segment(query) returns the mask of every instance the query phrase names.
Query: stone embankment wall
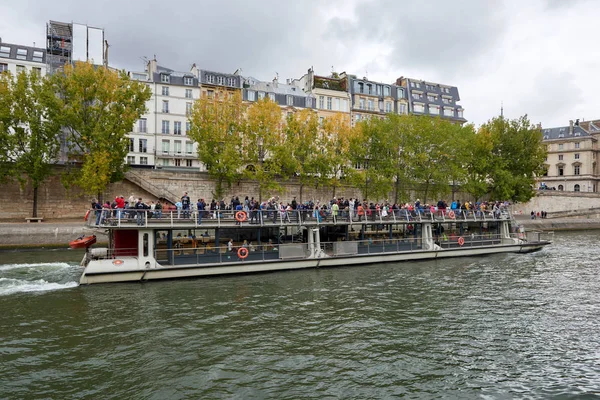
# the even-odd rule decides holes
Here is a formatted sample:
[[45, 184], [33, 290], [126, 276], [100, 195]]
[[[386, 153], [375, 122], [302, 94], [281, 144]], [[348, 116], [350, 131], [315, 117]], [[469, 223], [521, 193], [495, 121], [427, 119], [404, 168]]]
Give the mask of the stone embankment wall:
[[513, 210], [519, 214], [528, 215], [533, 211], [538, 212], [544, 211], [548, 212], [549, 217], [566, 217], [587, 214], [591, 215], [600, 213], [600, 193], [574, 192], [546, 191], [539, 191], [535, 197], [528, 202], [514, 205]]
[[[122, 195], [126, 198], [132, 195], [137, 198], [141, 196], [144, 202], [156, 201], [161, 196], [177, 201], [186, 190], [194, 204], [200, 197], [209, 202], [213, 199], [216, 186], [207, 173], [153, 169], [134, 169], [128, 174], [129, 179], [110, 185], [103, 195], [103, 199], [112, 201], [117, 196]], [[58, 176], [53, 176], [38, 189], [38, 215], [47, 220], [82, 219], [86, 211], [90, 207], [93, 196], [85, 194], [76, 188], [69, 190], [65, 189]], [[33, 189], [29, 186], [22, 188], [17, 183], [0, 184], [0, 221], [9, 221], [20, 222], [32, 214], [33, 200]], [[363, 199], [362, 191], [348, 186], [337, 188], [335, 192], [329, 187], [305, 187], [303, 187], [302, 201], [313, 200], [329, 201], [334, 195], [338, 197]], [[255, 181], [242, 181], [234, 183], [230, 188], [225, 188], [224, 198], [227, 202], [232, 196], [240, 196], [240, 200], [247, 196], [258, 199], [259, 187]], [[282, 183], [282, 190], [263, 194], [263, 201], [272, 196], [278, 196], [282, 202], [291, 202], [294, 196], [300, 202], [300, 184], [295, 180]], [[470, 197], [462, 193], [456, 193], [455, 198], [466, 199]], [[393, 200], [393, 194], [386, 199], [368, 199], [372, 201]], [[438, 199], [429, 199], [434, 204]]]
[[87, 236], [94, 234], [97, 236], [97, 243], [104, 243], [108, 242], [107, 236], [102, 232], [85, 228], [82, 223], [75, 222], [69, 223], [0, 223], [0, 247], [21, 247], [19, 246], [32, 247], [57, 246], [68, 247], [69, 242], [83, 235]]

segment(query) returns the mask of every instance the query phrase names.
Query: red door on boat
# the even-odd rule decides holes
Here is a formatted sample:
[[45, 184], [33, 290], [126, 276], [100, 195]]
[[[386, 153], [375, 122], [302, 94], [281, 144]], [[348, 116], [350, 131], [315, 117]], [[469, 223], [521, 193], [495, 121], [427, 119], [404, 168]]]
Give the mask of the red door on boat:
[[72, 248], [86, 248], [96, 243], [96, 237], [97, 236], [93, 235], [92, 236], [82, 237], [77, 239], [70, 242], [69, 245]]

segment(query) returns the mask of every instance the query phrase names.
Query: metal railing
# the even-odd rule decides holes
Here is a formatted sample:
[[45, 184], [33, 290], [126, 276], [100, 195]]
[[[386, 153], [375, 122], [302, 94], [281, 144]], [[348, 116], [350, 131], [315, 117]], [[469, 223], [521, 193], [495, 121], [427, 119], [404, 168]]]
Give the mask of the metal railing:
[[382, 224], [420, 222], [443, 223], [480, 221], [481, 222], [505, 220], [511, 219], [510, 213], [506, 210], [495, 215], [488, 211], [460, 210], [417, 210], [399, 209], [387, 211], [367, 209], [361, 212], [357, 210], [343, 210], [336, 212], [329, 210], [318, 210], [300, 209], [285, 211], [269, 209], [245, 211], [235, 210], [208, 210], [200, 211], [192, 209], [164, 209], [158, 210], [127, 208], [125, 209], [112, 209], [90, 210], [88, 225], [112, 227], [118, 227], [135, 225], [147, 227], [148, 225], [173, 227], [192, 224], [196, 227], [202, 225], [221, 226], [254, 224], [264, 226], [276, 224], [283, 225], [357, 224], [370, 223], [377, 223]]

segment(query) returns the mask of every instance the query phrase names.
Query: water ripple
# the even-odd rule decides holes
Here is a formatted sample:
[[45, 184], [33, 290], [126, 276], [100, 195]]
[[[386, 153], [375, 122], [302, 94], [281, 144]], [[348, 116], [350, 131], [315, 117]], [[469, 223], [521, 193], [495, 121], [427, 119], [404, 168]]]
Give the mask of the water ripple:
[[[530, 255], [496, 255], [479, 259], [472, 258], [218, 278], [84, 287], [36, 293], [17, 292], [0, 297], [3, 312], [0, 321], [0, 366], [1, 398], [137, 398], [146, 399], [229, 398], [233, 399], [370, 398], [583, 398], [600, 393], [600, 340], [599, 332], [600, 298], [598, 235], [586, 232], [557, 234], [555, 246]], [[15, 259], [0, 265], [0, 279], [42, 280], [62, 286], [76, 281], [78, 270], [70, 263], [53, 262], [54, 254], [46, 254], [45, 267], [37, 269]]]

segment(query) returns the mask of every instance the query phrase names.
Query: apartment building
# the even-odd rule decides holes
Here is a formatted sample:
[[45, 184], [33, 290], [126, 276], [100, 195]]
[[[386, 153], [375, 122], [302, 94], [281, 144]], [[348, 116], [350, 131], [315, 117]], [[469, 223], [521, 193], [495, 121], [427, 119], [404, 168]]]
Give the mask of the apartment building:
[[406, 89], [408, 104], [408, 112], [412, 114], [421, 115], [428, 115], [434, 117], [440, 117], [444, 119], [448, 119], [454, 122], [462, 124], [468, 121], [463, 117], [464, 109], [458, 103], [460, 100], [458, 88], [453, 86], [408, 78], [401, 77], [396, 80], [396, 85], [404, 87]]
[[315, 99], [312, 94], [304, 92], [301, 87], [288, 80], [286, 83], [280, 83], [277, 77], [270, 81], [261, 81], [252, 77], [246, 77], [243, 86], [243, 101], [249, 103], [255, 102], [263, 99], [266, 97], [278, 104], [281, 108], [283, 118], [301, 109], [307, 108], [311, 109], [315, 109]]
[[570, 121], [569, 126], [542, 129], [543, 143], [547, 146], [548, 154], [545, 165], [547, 170], [544, 176], [539, 178], [539, 182], [544, 184], [548, 187], [561, 191], [584, 192], [597, 192], [600, 178], [597, 162], [599, 152], [598, 145], [598, 138], [600, 138], [600, 120], [579, 123], [578, 119], [576, 122]]
[[15, 75], [23, 71], [39, 73], [41, 76], [46, 75], [47, 68], [46, 63], [47, 49], [3, 42], [0, 37], [0, 73], [8, 71]]
[[351, 113], [352, 126], [364, 119], [375, 117], [382, 118], [387, 114], [391, 113], [402, 114], [407, 114], [409, 110], [407, 96], [406, 88], [397, 85], [371, 81], [364, 77], [361, 80], [354, 75], [348, 75], [349, 90], [352, 104]]
[[345, 72], [339, 74], [334, 72], [329, 76], [319, 76], [314, 74], [313, 68], [310, 68], [306, 74], [300, 78], [292, 81], [292, 85], [300, 87], [304, 93], [309, 94], [315, 101], [314, 109], [317, 111], [320, 121], [323, 122], [325, 118], [329, 118], [336, 114], [342, 114], [350, 124], [350, 112], [351, 99], [348, 90], [348, 80]]
[[192, 140], [187, 137], [190, 126], [188, 116], [192, 109], [194, 101], [199, 98], [201, 89], [197, 77], [191, 72], [179, 72], [159, 65], [155, 59], [148, 62], [147, 70], [143, 72], [129, 72], [131, 79], [146, 83], [152, 91], [152, 95], [147, 104], [147, 111], [138, 121], [130, 134], [129, 152], [127, 156], [127, 162], [132, 165], [141, 166], [155, 166], [161, 168], [201, 168], [201, 164], [197, 158], [196, 146]]

